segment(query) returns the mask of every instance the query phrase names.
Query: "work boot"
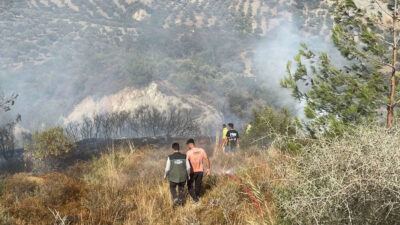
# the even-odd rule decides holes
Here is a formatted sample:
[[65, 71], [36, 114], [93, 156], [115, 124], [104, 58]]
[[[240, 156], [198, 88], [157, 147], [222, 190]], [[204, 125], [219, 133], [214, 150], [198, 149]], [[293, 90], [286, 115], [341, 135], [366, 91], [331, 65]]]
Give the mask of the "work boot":
[[178, 198], [174, 198], [176, 199], [173, 199], [173, 206], [174, 208], [178, 206], [179, 204], [180, 206], [180, 202]]
[[179, 205], [182, 206], [183, 206], [185, 201], [183, 200], [185, 199], [179, 199]]

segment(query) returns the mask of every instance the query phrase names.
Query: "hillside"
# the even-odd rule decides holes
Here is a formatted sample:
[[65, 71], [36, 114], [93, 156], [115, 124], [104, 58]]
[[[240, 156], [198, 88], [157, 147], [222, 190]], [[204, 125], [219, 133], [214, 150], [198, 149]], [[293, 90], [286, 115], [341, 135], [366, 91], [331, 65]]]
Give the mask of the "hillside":
[[[1, 67], [0, 76], [1, 87], [6, 93], [13, 92], [19, 93], [20, 97], [14, 110], [22, 115], [24, 128], [35, 128], [41, 125], [48, 126], [62, 122], [61, 118], [69, 115], [77, 104], [89, 97], [96, 99], [119, 92], [127, 87], [135, 88], [144, 87], [153, 81], [163, 86], [167, 94], [172, 88], [176, 92], [192, 95], [215, 108], [225, 116], [225, 120], [240, 120], [246, 118], [256, 105], [267, 103], [279, 107], [286, 106], [295, 110], [297, 104], [277, 102], [275, 90], [279, 89], [279, 78], [284, 72], [283, 67], [279, 73], [274, 66], [278, 63], [284, 63], [293, 56], [275, 53], [279, 56], [264, 60], [265, 56], [258, 56], [260, 45], [266, 42], [280, 40], [283, 27], [293, 27], [296, 37], [292, 44], [301, 42], [301, 37], [316, 36], [323, 40], [329, 33], [329, 19], [323, 2], [298, 0], [287, 1], [231, 0], [164, 1], [160, 0], [115, 0], [111, 2], [102, 0], [21, 0], [15, 1], [8, 0], [0, 2], [0, 45], [5, 46], [0, 54]], [[261, 65], [269, 65], [267, 70]]]

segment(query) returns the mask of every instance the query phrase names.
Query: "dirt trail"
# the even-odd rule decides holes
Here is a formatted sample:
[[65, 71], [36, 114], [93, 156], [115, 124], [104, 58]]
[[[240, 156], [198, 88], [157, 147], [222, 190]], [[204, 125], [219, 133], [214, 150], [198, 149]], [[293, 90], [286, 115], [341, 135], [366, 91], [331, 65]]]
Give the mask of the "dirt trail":
[[251, 73], [252, 67], [252, 61], [248, 58], [248, 54], [252, 52], [250, 51], [245, 51], [240, 54], [241, 58], [245, 65], [245, 69], [243, 73], [244, 75], [244, 77], [251, 78], [255, 78], [255, 75]]

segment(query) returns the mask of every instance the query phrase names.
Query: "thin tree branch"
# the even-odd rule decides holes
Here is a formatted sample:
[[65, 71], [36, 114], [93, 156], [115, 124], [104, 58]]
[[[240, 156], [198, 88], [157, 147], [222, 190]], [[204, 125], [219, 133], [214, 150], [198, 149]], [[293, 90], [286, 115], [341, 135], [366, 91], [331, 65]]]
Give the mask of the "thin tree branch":
[[380, 35], [377, 35], [378, 39], [383, 42], [386, 43], [386, 44], [391, 46], [392, 48], [394, 45], [394, 43], [388, 41], [384, 39], [385, 38]]
[[[382, 64], [381, 65], [389, 67], [393, 69], [393, 65], [389, 63], [383, 62], [373, 58], [373, 56], [369, 55], [366, 53], [362, 53], [362, 49], [361, 51], [357, 46], [356, 48], [357, 54], [361, 55], [370, 60], [373, 61], [378, 64]], [[388, 43], [393, 47], [395, 45], [391, 43], [386, 41], [387, 40], [380, 39], [380, 40]], [[360, 36], [358, 35], [353, 35], [356, 36]]]
[[382, 11], [383, 12], [388, 15], [388, 16], [393, 17], [393, 14], [390, 13], [385, 10], [377, 0], [373, 0], [378, 6]]
[[392, 27], [388, 25], [383, 23], [384, 22], [376, 21], [376, 23], [379, 23], [377, 24], [387, 29], [392, 29]]
[[367, 58], [372, 61], [373, 61], [378, 64], [383, 64], [381, 65], [386, 66], [390, 68], [394, 69], [393, 65], [389, 63], [383, 62], [373, 58], [371, 55], [364, 54], [366, 58]]
[[[400, 103], [400, 99], [398, 100], [394, 103], [394, 106], [398, 105]], [[391, 105], [386, 105], [389, 106]]]

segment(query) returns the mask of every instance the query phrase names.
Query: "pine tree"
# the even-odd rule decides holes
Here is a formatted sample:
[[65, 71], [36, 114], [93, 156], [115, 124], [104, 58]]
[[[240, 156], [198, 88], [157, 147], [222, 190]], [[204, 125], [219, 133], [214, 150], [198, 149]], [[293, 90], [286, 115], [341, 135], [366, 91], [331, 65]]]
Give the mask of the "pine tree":
[[398, 0], [385, 0], [359, 1], [362, 5], [358, 5], [352, 0], [335, 0], [333, 7], [334, 25], [332, 29], [332, 41], [346, 60], [343, 66], [332, 62], [326, 53], [322, 53], [317, 56], [303, 44], [301, 49], [295, 59], [297, 66], [295, 73], [291, 73], [291, 63], [288, 64], [288, 76], [282, 80], [282, 86], [293, 89], [293, 96], [306, 102], [305, 112], [307, 117], [314, 119], [314, 124], [334, 126], [338, 124], [354, 124], [373, 119], [383, 107], [387, 106], [387, 126], [391, 127], [395, 107], [400, 101], [396, 101], [396, 81], [398, 61], [397, 56], [398, 52], [397, 47], [399, 39], [398, 8]]

